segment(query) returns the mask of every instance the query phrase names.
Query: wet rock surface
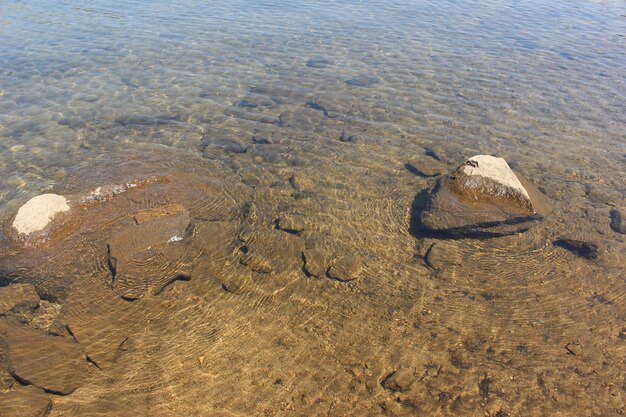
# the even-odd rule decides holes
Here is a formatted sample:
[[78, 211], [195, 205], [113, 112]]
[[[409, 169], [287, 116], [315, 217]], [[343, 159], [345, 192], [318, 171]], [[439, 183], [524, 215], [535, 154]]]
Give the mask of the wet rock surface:
[[525, 187], [503, 159], [487, 155], [478, 155], [469, 159], [454, 172], [439, 179], [428, 195], [425, 207], [420, 214], [419, 220], [423, 228], [435, 232], [458, 236], [469, 235], [497, 236], [518, 233], [526, 230], [542, 218], [545, 213], [538, 197], [531, 199], [530, 194], [537, 195], [532, 190], [529, 194], [530, 183]]

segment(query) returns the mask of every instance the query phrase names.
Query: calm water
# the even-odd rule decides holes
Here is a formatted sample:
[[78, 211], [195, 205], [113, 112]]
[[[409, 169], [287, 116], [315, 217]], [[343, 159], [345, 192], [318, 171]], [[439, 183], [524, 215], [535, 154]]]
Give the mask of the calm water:
[[[609, 229], [609, 210], [626, 204], [626, 4], [622, 1], [345, 1], [178, 1], [9, 1], [0, 2], [0, 219], [7, 221], [28, 198], [52, 190], [92, 189], [129, 155], [150, 154], [145, 169], [207, 169], [225, 184], [244, 183], [251, 195], [232, 197], [243, 203], [252, 199], [269, 226], [285, 210], [302, 216], [308, 229], [307, 243], [324, 238], [329, 247], [358, 253], [365, 261], [365, 279], [350, 287], [327, 279], [314, 283], [292, 274], [270, 283], [253, 279], [245, 299], [228, 297], [195, 281], [143, 306], [149, 325], [136, 338], [124, 362], [69, 396], [56, 398], [51, 415], [415, 415], [617, 415], [624, 410], [624, 323], [623, 236]], [[534, 236], [522, 241], [441, 241], [441, 269], [421, 260], [422, 237], [409, 233], [412, 200], [431, 183], [404, 169], [407, 160], [432, 148], [451, 169], [476, 153], [501, 155], [539, 186], [554, 204], [554, 214]], [[572, 229], [605, 241], [613, 261], [594, 264], [550, 245], [553, 238]], [[313, 181], [319, 191], [309, 199], [285, 200], [281, 191], [295, 172]], [[413, 369], [413, 387], [396, 391], [381, 383], [392, 371]], [[582, 358], [562, 348], [570, 342], [587, 348]], [[197, 161], [227, 167], [220, 174]]]
[[[5, 203], [41, 192], [71, 168], [90, 163], [101, 154], [142, 142], [196, 149], [206, 129], [221, 127], [246, 134], [278, 125], [280, 116], [289, 111], [301, 112], [306, 102], [316, 99], [336, 117], [324, 124], [317, 141], [335, 140], [343, 128], [372, 131], [372, 141], [385, 142], [388, 152], [412, 153], [411, 144], [453, 142], [516, 158], [519, 153], [529, 154], [525, 159], [543, 156], [542, 147], [564, 167], [575, 167], [575, 158], [585, 154], [591, 162], [607, 159], [606, 151], [613, 151], [613, 164], [620, 164], [624, 152], [625, 6], [619, 1], [460, 2], [456, 1], [374, 2], [186, 2], [175, 5], [165, 2], [90, 2], [88, 6], [72, 1], [8, 2], [2, 3], [0, 32], [1, 198]], [[310, 124], [294, 123], [296, 135], [306, 137], [319, 124], [314, 119]], [[379, 81], [364, 89], [345, 83], [356, 76]], [[320, 58], [331, 62], [325, 69], [307, 67], [307, 60]], [[237, 106], [246, 96], [261, 103], [255, 108]], [[270, 129], [290, 140], [295, 133]]]

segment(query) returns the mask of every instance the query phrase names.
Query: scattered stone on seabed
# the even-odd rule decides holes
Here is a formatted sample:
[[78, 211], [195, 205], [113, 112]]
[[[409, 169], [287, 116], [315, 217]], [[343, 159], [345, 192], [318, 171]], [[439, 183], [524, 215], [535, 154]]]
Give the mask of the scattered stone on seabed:
[[606, 250], [605, 245], [598, 239], [585, 233], [573, 232], [561, 236], [553, 242], [554, 244], [587, 259], [594, 260], [601, 256]]
[[583, 353], [583, 348], [579, 343], [573, 342], [569, 342], [565, 347], [565, 348], [569, 354], [576, 356], [583, 356], [584, 352]]
[[622, 209], [612, 209], [610, 213], [610, 217], [611, 221], [610, 222], [611, 227], [614, 231], [622, 234], [626, 234], [626, 210]]
[[241, 259], [241, 263], [247, 266], [254, 271], [262, 273], [280, 273], [292, 270], [300, 269], [302, 265], [302, 253], [304, 250], [304, 240], [296, 235], [277, 230], [260, 228], [246, 235], [239, 235], [244, 242], [244, 254]]
[[383, 379], [381, 383], [382, 387], [389, 391], [394, 392], [405, 392], [409, 390], [414, 383], [416, 379], [414, 372], [409, 368], [401, 368], [395, 371], [394, 371], [389, 374]]
[[420, 214], [421, 225], [427, 230], [452, 235], [461, 236], [465, 235], [496, 236], [519, 233], [525, 231], [547, 215], [548, 206], [540, 192], [529, 182], [514, 173], [504, 159], [486, 155], [477, 155], [469, 159], [455, 171], [438, 179], [434, 187], [430, 190], [425, 207]]
[[252, 281], [251, 275], [251, 271], [243, 266], [239, 269], [224, 271], [216, 274], [223, 290], [230, 293], [239, 295], [244, 293], [247, 286], [251, 285]]
[[205, 132], [200, 141], [200, 146], [204, 151], [210, 146], [215, 148], [219, 148], [232, 153], [244, 153], [247, 151], [248, 147], [245, 142], [250, 139], [249, 135], [243, 134], [240, 132], [234, 132], [228, 129], [212, 127], [208, 127]]
[[0, 416], [13, 417], [43, 417], [48, 416], [52, 408], [52, 402], [49, 396], [43, 390], [33, 386], [24, 386], [18, 385], [8, 391], [4, 392], [0, 392]]
[[29, 284], [20, 284], [16, 283], [4, 287], [0, 287], [0, 315], [16, 308], [20, 309], [25, 308], [30, 309], [34, 308], [38, 305], [40, 300], [34, 286]]
[[306, 227], [306, 220], [305, 216], [296, 214], [285, 214], [280, 216], [277, 220], [277, 224], [278, 228], [284, 231], [291, 233], [297, 234], [303, 231]]
[[455, 246], [445, 243], [442, 241], [432, 245], [428, 251], [425, 258], [426, 263], [432, 268], [436, 270], [440, 270], [461, 265], [463, 261], [461, 254]]
[[78, 344], [63, 337], [49, 336], [34, 330], [6, 323], [0, 321], [0, 336], [6, 342], [9, 370], [14, 377], [24, 383], [30, 384], [55, 394], [66, 395], [71, 393], [83, 384], [89, 370], [85, 353]]
[[304, 176], [300, 174], [294, 174], [290, 177], [289, 181], [292, 186], [296, 192], [300, 195], [305, 194], [309, 192], [312, 192], [314, 188], [314, 184], [311, 180]]
[[42, 232], [59, 213], [69, 211], [70, 207], [66, 198], [57, 194], [43, 194], [34, 197], [20, 207], [12, 224], [12, 226], [19, 235], [30, 235], [36, 232]]
[[236, 104], [240, 107], [253, 109], [259, 107], [259, 104], [249, 100], [245, 100], [245, 99], [240, 101]]
[[360, 87], [367, 87], [371, 86], [380, 82], [380, 80], [378, 77], [369, 75], [359, 75], [345, 81], [348, 85]]
[[430, 177], [440, 175], [446, 173], [446, 168], [443, 164], [433, 157], [426, 154], [413, 156], [405, 165], [405, 168], [411, 172], [419, 176]]
[[599, 184], [595, 183], [592, 185], [586, 185], [585, 190], [587, 196], [593, 204], [608, 205], [615, 205], [624, 200], [624, 194], [620, 192], [614, 187], [609, 186], [604, 184]]
[[361, 140], [361, 138], [359, 135], [346, 132], [347, 131], [342, 131], [340, 136], [339, 139], [341, 142], [357, 142]]
[[363, 268], [362, 262], [360, 256], [355, 254], [356, 255], [342, 255], [335, 259], [333, 265], [329, 268], [328, 273], [329, 277], [344, 282], [356, 280], [361, 275]]
[[327, 110], [324, 105], [321, 104], [316, 101], [312, 100], [305, 102], [305, 107], [308, 108], [322, 112], [327, 118], [329, 114]]
[[325, 116], [323, 112], [307, 107], [298, 108], [288, 109], [282, 112], [279, 117], [279, 126], [284, 127], [291, 127], [305, 129], [314, 128], [324, 122]]
[[[212, 147], [220, 148], [228, 152], [239, 154], [244, 153], [248, 150], [248, 146], [244, 143], [240, 143], [234, 140], [225, 138], [218, 138], [206, 143], [214, 146]], [[205, 153], [207, 150], [209, 146], [205, 146]]]
[[263, 145], [272, 144], [272, 140], [264, 137], [256, 136], [254, 136], [252, 139], [252, 143], [255, 144]]
[[320, 277], [325, 275], [328, 269], [328, 258], [325, 252], [320, 249], [315, 248], [311, 249], [306, 249], [303, 254], [305, 262], [304, 267], [305, 271], [310, 275], [314, 277]]
[[333, 64], [334, 62], [330, 59], [321, 57], [319, 58], [313, 58], [309, 59], [306, 63], [307, 66], [312, 68], [321, 69]]

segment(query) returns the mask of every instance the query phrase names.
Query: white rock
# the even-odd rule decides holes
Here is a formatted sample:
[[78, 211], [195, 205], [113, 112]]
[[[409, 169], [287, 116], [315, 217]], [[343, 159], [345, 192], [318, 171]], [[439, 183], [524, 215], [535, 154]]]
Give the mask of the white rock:
[[489, 178], [503, 185], [518, 191], [530, 201], [530, 196], [508, 164], [504, 159], [488, 155], [477, 155], [468, 159], [468, 162], [462, 168], [462, 172], [469, 176], [481, 176]]
[[68, 211], [70, 208], [65, 197], [55, 194], [44, 194], [32, 198], [20, 208], [12, 224], [13, 228], [20, 234], [29, 234], [43, 230], [52, 220], [58, 213]]

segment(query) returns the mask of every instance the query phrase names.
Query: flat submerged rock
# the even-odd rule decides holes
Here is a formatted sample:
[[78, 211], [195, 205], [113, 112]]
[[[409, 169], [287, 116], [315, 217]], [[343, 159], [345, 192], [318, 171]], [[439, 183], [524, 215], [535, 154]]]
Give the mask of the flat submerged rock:
[[34, 287], [29, 284], [15, 284], [4, 287], [0, 287], [0, 315], [1, 315], [15, 308], [35, 308], [39, 303], [39, 297]]
[[52, 402], [49, 396], [44, 391], [33, 386], [17, 386], [9, 391], [0, 393], [0, 416], [15, 417], [44, 417], [50, 414], [52, 406]]
[[0, 334], [7, 344], [8, 363], [11, 374], [19, 380], [56, 394], [65, 395], [70, 394], [83, 384], [88, 372], [88, 367], [85, 353], [79, 345], [63, 337], [45, 335], [34, 330], [4, 323], [0, 323]]

